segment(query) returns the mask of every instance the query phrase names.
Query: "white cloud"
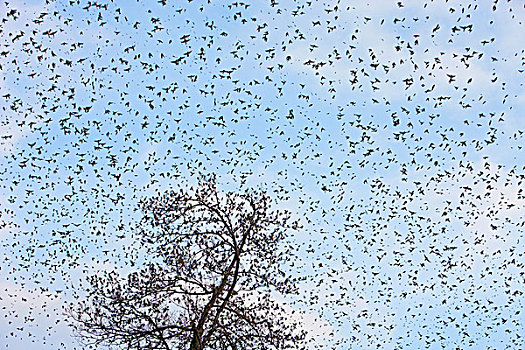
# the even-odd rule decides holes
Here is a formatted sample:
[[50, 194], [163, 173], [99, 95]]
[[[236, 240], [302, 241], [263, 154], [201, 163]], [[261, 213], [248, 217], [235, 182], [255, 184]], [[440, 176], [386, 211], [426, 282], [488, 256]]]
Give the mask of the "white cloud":
[[0, 320], [0, 327], [2, 327], [2, 341], [7, 341], [10, 349], [42, 349], [42, 346], [58, 349], [72, 348], [72, 342], [69, 329], [62, 317], [63, 296], [59, 293], [53, 292], [47, 292], [37, 289], [30, 289], [4, 281], [0, 286], [0, 309], [3, 316]]
[[294, 308], [280, 295], [275, 294], [272, 299], [281, 306], [285, 312], [288, 318], [298, 323], [301, 330], [307, 331], [306, 332], [305, 344], [321, 344], [326, 340], [328, 335], [334, 335], [334, 328], [326, 321], [322, 319], [316, 311], [310, 310], [306, 311]]

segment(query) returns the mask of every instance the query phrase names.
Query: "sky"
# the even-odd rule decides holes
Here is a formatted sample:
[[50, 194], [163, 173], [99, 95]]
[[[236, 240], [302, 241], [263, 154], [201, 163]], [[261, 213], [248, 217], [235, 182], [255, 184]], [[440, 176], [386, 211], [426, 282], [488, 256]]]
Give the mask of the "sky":
[[85, 295], [86, 276], [114, 268], [124, 275], [149, 259], [137, 240], [138, 200], [176, 187], [194, 184], [199, 173], [216, 173], [221, 190], [239, 192], [253, 187], [269, 192], [277, 208], [290, 210], [303, 228], [290, 234], [285, 246], [292, 247], [286, 270], [301, 281], [298, 296], [274, 296], [303, 321], [312, 339], [308, 348], [347, 349], [397, 348], [408, 349], [512, 349], [523, 348], [523, 244], [525, 159], [522, 110], [525, 104], [524, 76], [525, 8], [520, 1], [226, 1], [154, 2], [14, 1], [0, 3], [0, 91], [0, 238], [3, 255], [0, 265], [0, 347], [8, 349], [82, 349], [68, 327], [62, 307]]

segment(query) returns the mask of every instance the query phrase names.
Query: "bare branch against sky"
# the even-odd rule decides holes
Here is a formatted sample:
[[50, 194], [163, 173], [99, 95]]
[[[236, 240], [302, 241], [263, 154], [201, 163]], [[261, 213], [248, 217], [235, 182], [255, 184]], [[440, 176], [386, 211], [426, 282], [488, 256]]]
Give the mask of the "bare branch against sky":
[[138, 229], [141, 242], [146, 246], [151, 259], [145, 268], [131, 273], [123, 279], [115, 272], [91, 276], [88, 300], [72, 304], [69, 313], [77, 334], [86, 345], [115, 345], [130, 349], [188, 349], [193, 350], [216, 349], [284, 349], [301, 348], [304, 332], [272, 297], [272, 291], [287, 294], [297, 291], [293, 280], [280, 269], [285, 254], [279, 245], [285, 237], [286, 230], [298, 228], [298, 224], [290, 220], [289, 213], [270, 210], [270, 197], [262, 192], [247, 191], [241, 194], [231, 193], [222, 194], [217, 191], [215, 175], [201, 177], [195, 189], [166, 192], [162, 195], [144, 200], [139, 204], [144, 216]]

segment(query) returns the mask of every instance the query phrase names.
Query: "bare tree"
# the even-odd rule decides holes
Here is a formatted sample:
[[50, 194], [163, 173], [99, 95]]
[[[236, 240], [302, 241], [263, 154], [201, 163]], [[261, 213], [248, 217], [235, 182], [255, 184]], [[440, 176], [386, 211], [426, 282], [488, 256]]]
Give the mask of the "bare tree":
[[151, 259], [148, 266], [123, 278], [114, 272], [90, 277], [89, 297], [71, 306], [68, 312], [76, 333], [86, 345], [105, 345], [131, 349], [188, 349], [192, 350], [211, 349], [284, 349], [298, 347], [305, 334], [272, 296], [273, 291], [285, 294], [296, 292], [294, 282], [279, 268], [284, 258], [278, 247], [288, 229], [298, 228], [297, 222], [292, 222], [288, 213], [270, 210], [270, 197], [262, 192], [248, 191], [242, 194], [228, 193], [222, 195], [218, 193], [214, 175], [201, 178], [197, 187], [189, 190], [172, 191], [143, 201], [139, 205], [144, 215], [138, 231]]

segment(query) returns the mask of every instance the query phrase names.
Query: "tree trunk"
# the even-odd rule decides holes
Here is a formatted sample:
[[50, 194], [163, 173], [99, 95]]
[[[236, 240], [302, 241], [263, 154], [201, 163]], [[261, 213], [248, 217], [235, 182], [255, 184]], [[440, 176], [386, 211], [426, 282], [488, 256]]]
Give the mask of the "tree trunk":
[[196, 327], [193, 331], [193, 335], [189, 350], [202, 350], [202, 342], [203, 330], [201, 329], [196, 329]]

